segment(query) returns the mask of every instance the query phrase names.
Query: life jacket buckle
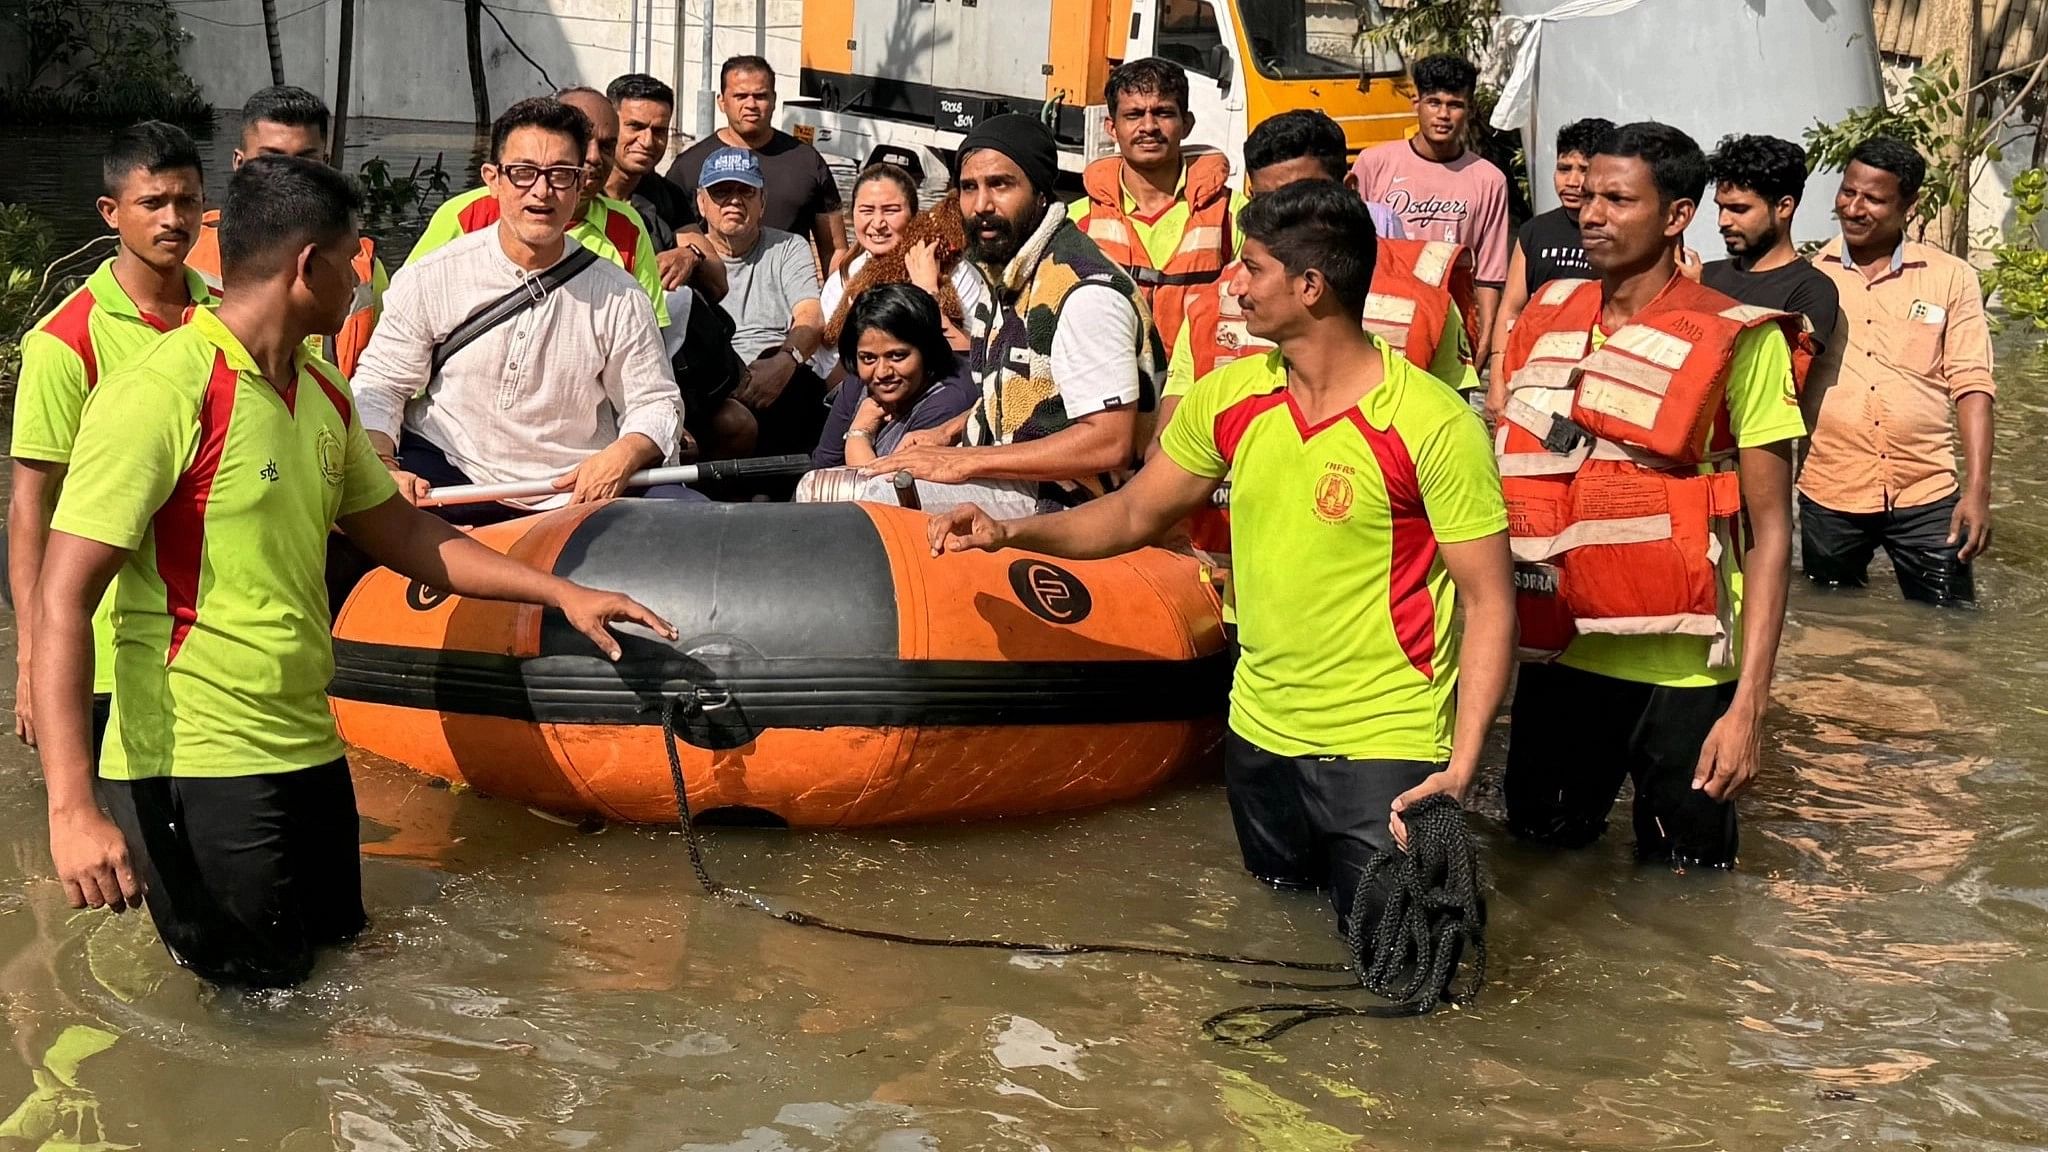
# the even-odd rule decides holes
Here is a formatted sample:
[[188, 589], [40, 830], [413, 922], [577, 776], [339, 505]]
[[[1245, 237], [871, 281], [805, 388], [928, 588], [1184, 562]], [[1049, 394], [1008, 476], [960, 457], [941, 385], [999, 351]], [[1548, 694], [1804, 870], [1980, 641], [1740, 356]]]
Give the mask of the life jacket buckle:
[[1542, 442], [1544, 450], [1559, 455], [1568, 455], [1592, 440], [1592, 436], [1584, 427], [1567, 416], [1554, 416]]

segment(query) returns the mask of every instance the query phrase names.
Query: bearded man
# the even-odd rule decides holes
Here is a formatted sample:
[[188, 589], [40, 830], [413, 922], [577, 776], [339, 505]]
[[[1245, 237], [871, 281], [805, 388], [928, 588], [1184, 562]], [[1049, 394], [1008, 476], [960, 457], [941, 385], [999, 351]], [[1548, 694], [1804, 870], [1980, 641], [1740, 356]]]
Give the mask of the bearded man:
[[1058, 161], [1053, 137], [1034, 117], [1012, 114], [989, 119], [969, 133], [958, 152], [956, 179], [971, 258], [993, 285], [997, 313], [970, 358], [982, 394], [979, 404], [946, 427], [911, 433], [895, 453], [869, 464], [870, 474], [904, 472], [934, 483], [979, 485], [1052, 506], [1074, 505], [1114, 487], [1130, 472], [1147, 441], [1166, 356], [1133, 280], [1071, 221], [1054, 192]]

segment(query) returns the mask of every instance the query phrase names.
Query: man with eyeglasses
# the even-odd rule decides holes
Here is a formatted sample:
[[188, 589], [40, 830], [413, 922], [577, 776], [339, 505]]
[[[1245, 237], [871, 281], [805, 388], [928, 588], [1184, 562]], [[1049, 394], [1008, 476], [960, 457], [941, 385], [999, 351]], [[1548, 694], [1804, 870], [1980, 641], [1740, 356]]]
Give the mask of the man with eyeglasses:
[[[482, 168], [495, 225], [459, 237], [408, 263], [393, 280], [386, 314], [362, 359], [354, 385], [367, 436], [409, 500], [439, 485], [553, 480], [557, 494], [537, 500], [446, 509], [449, 520], [470, 525], [504, 519], [534, 510], [619, 496], [627, 476], [674, 457], [680, 420], [679, 396], [645, 292], [615, 264], [600, 258], [548, 287], [547, 274], [588, 244], [570, 225], [584, 190], [591, 120], [565, 101], [534, 97], [512, 106], [492, 125], [490, 161]], [[524, 286], [539, 299], [436, 361], [437, 354], [467, 320]], [[678, 485], [640, 493], [679, 499], [696, 496]]]
[[[602, 194], [612, 170], [619, 134], [619, 116], [609, 99], [594, 89], [580, 86], [561, 90], [554, 100], [586, 118], [586, 141], [582, 164], [575, 174], [557, 173], [548, 177], [558, 190], [580, 189], [568, 234], [584, 246], [630, 273], [648, 294], [659, 326], [666, 328], [670, 322], [657, 252], [645, 223], [633, 206]], [[407, 266], [461, 236], [489, 228], [499, 220], [499, 203], [488, 184], [443, 202], [408, 256]]]

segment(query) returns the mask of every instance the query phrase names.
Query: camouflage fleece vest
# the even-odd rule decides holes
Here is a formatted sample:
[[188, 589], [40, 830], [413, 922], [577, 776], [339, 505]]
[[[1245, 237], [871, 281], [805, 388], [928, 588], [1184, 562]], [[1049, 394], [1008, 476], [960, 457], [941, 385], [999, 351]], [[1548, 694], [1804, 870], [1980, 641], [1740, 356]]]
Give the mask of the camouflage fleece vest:
[[[1106, 284], [1128, 297], [1140, 316], [1141, 333], [1136, 355], [1140, 385], [1139, 412], [1151, 412], [1157, 405], [1159, 377], [1166, 357], [1135, 283], [1055, 206], [1007, 269], [996, 289], [997, 304], [987, 337], [974, 349], [973, 369], [983, 391], [969, 428], [970, 442], [981, 445], [1026, 442], [1052, 435], [1071, 424], [1051, 371], [1051, 350], [1062, 304], [1069, 293], [1085, 284]], [[1117, 476], [1077, 482], [1095, 493], [1115, 485]], [[1066, 500], [1085, 495], [1064, 484]]]

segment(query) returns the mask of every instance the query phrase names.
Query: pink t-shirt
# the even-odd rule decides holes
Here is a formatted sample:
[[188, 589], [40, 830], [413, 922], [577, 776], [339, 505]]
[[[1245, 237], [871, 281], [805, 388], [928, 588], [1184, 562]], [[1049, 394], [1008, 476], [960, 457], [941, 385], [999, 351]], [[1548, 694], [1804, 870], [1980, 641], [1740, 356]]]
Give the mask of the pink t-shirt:
[[1464, 244], [1474, 255], [1476, 282], [1497, 287], [1507, 279], [1511, 235], [1508, 226], [1505, 176], [1496, 166], [1469, 150], [1446, 164], [1420, 157], [1406, 139], [1380, 144], [1361, 153], [1353, 169], [1359, 192], [1365, 200], [1383, 202], [1402, 218], [1408, 238]]

